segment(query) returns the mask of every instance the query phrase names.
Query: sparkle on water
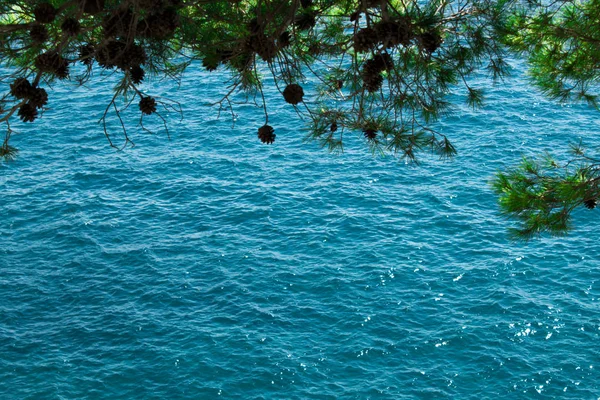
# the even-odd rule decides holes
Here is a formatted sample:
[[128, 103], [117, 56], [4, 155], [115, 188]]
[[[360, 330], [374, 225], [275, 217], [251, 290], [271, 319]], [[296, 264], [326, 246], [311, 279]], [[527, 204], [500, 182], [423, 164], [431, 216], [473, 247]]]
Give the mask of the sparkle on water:
[[[178, 399], [243, 398], [283, 399], [518, 398], [534, 397], [583, 399], [600, 398], [600, 287], [598, 210], [575, 212], [576, 231], [562, 240], [546, 238], [526, 244], [509, 242], [506, 231], [512, 222], [500, 215], [488, 183], [495, 171], [516, 164], [523, 155], [559, 152], [580, 139], [593, 145], [599, 114], [581, 105], [561, 106], [540, 97], [519, 75], [493, 88], [486, 79], [474, 83], [489, 90], [488, 104], [477, 113], [463, 107], [436, 126], [452, 139], [460, 154], [450, 163], [427, 157], [419, 168], [391, 158], [371, 157], [360, 132], [348, 138], [344, 155], [330, 155], [313, 143], [303, 143], [303, 124], [278, 92], [268, 91], [270, 123], [276, 130], [276, 143], [268, 146], [259, 142], [255, 131], [265, 123], [260, 109], [246, 105], [235, 106], [235, 127], [226, 113], [216, 120], [216, 110], [204, 106], [222, 93], [223, 76], [192, 69], [185, 75], [180, 89], [165, 82], [141, 88], [183, 103], [184, 121], [170, 117], [170, 142], [154, 116], [146, 119], [157, 134], [128, 131], [137, 146], [118, 153], [109, 147], [97, 122], [110, 98], [111, 78], [89, 89], [57, 84], [44, 117], [32, 125], [16, 124], [12, 144], [22, 150], [15, 161], [0, 164], [2, 214], [0, 258], [0, 399], [160, 398]], [[311, 90], [305, 87], [305, 101], [313, 101]]]

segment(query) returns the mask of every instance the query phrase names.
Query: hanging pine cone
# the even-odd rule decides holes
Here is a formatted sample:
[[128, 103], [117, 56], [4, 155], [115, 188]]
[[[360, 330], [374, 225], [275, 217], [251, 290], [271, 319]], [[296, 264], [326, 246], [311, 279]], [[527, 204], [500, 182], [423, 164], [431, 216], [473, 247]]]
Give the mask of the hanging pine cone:
[[361, 15], [360, 16], [360, 12], [357, 11], [350, 14], [350, 21], [353, 22], [354, 22], [360, 19]]
[[291, 104], [296, 105], [301, 102], [302, 102], [304, 94], [303, 88], [297, 84], [290, 84], [286, 86], [283, 92], [283, 95], [286, 102]]
[[294, 24], [298, 30], [302, 31], [304, 30], [308, 30], [312, 28], [316, 25], [316, 18], [314, 12], [305, 11], [295, 17]]
[[597, 200], [596, 198], [592, 198], [584, 201], [584, 206], [588, 209], [594, 209], [597, 205]]
[[377, 130], [372, 128], [365, 128], [363, 132], [365, 138], [370, 141], [375, 140], [375, 139], [377, 136]]
[[169, 8], [163, 9], [151, 14], [145, 20], [140, 20], [137, 27], [137, 31], [142, 35], [153, 39], [162, 40], [170, 38], [178, 27], [179, 25], [179, 16], [175, 7], [170, 7]]
[[431, 32], [427, 32], [419, 36], [419, 40], [421, 47], [430, 54], [436, 51], [440, 47], [442, 43], [442, 39], [438, 32], [435, 31]]
[[36, 108], [42, 108], [47, 104], [48, 100], [48, 95], [44, 88], [32, 88], [32, 93], [30, 97], [29, 103]]
[[104, 36], [107, 38], [124, 37], [128, 37], [133, 27], [132, 26], [134, 19], [133, 11], [128, 8], [126, 9], [116, 9], [104, 19], [102, 24], [104, 31]]
[[92, 44], [88, 43], [79, 47], [79, 59], [83, 65], [91, 65], [93, 62], [93, 58], [95, 51], [94, 47]]
[[53, 22], [57, 14], [57, 10], [49, 3], [41, 3], [35, 7], [33, 11], [36, 22], [44, 24]]
[[34, 106], [29, 103], [25, 103], [19, 108], [18, 113], [19, 118], [24, 122], [33, 122], [36, 118], [38, 114], [37, 110]]
[[17, 78], [10, 86], [10, 91], [11, 95], [18, 99], [28, 98], [32, 95], [33, 88], [29, 81], [25, 78]]
[[335, 121], [333, 121], [330, 126], [330, 130], [332, 133], [337, 131], [338, 127], [337, 122]]
[[383, 78], [380, 73], [378, 75], [365, 79], [363, 76], [364, 86], [365, 88], [368, 92], [372, 93], [378, 91], [382, 86], [383, 82]]
[[280, 48], [284, 48], [288, 47], [291, 43], [291, 34], [287, 31], [285, 31], [279, 36], [278, 41], [278, 45]]
[[371, 93], [376, 91], [380, 89], [383, 82], [383, 78], [381, 74], [382, 69], [385, 68], [384, 61], [377, 59], [370, 59], [366, 61], [362, 71], [361, 76], [363, 80], [365, 89]]
[[76, 36], [80, 31], [81, 26], [78, 20], [74, 18], [70, 17], [65, 19], [61, 25], [61, 29], [70, 36]]
[[375, 29], [377, 33], [378, 39], [383, 45], [386, 48], [394, 47], [399, 45], [408, 46], [413, 37], [412, 30], [412, 25], [410, 17], [401, 17], [394, 21], [382, 21], [375, 25]]
[[55, 52], [50, 51], [45, 53], [38, 55], [35, 61], [36, 68], [42, 72], [53, 74], [62, 79], [66, 78], [68, 76], [69, 70], [68, 62], [61, 56]]
[[207, 71], [211, 72], [216, 70], [219, 64], [219, 59], [217, 55], [211, 54], [213, 55], [208, 55], [203, 58], [202, 61], [202, 65]]
[[388, 53], [379, 53], [381, 54], [376, 54], [372, 59], [373, 62], [376, 67], [379, 71], [390, 70], [393, 68], [393, 61], [391, 57]]
[[144, 65], [147, 60], [147, 55], [145, 50], [140, 44], [134, 43], [129, 45], [125, 54], [124, 66], [125, 68], [130, 67], [137, 65]]
[[354, 48], [356, 52], [366, 52], [373, 48], [377, 43], [378, 37], [377, 39], [377, 34], [375, 30], [367, 27], [359, 30], [355, 35], [354, 40]]
[[32, 41], [36, 44], [42, 44], [46, 41], [47, 41], [49, 37], [47, 29], [44, 25], [40, 24], [36, 24], [30, 29], [29, 34], [30, 37]]
[[269, 144], [270, 144], [274, 143], [276, 136], [276, 134], [274, 134], [274, 130], [271, 126], [267, 125], [265, 125], [258, 129], [258, 137], [262, 143]]
[[134, 84], [139, 85], [143, 81], [145, 74], [144, 70], [138, 65], [137, 66], [133, 66], [129, 71], [131, 80]]
[[378, 7], [381, 5], [381, 1], [379, 0], [365, 0], [365, 4], [367, 8], [373, 8]]
[[98, 62], [103, 68], [110, 69], [115, 66], [124, 71], [128, 71], [131, 67], [146, 64], [147, 57], [143, 47], [135, 43], [129, 44], [122, 40], [113, 40], [109, 42], [96, 53], [96, 58]]
[[105, 4], [105, 0], [79, 0], [80, 7], [82, 8], [85, 13], [92, 14], [96, 14], [104, 10]]
[[139, 103], [139, 107], [142, 113], [148, 115], [150, 115], [156, 112], [156, 103], [155, 99], [149, 96], [142, 98]]
[[261, 33], [250, 37], [248, 42], [248, 46], [254, 51], [265, 61], [269, 62], [273, 60], [277, 54], [277, 47], [275, 44], [274, 40]]

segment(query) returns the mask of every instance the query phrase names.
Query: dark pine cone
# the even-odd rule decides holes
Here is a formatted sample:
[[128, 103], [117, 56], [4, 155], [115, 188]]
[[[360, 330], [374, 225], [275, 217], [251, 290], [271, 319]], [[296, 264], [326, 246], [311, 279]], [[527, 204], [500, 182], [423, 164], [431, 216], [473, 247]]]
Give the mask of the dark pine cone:
[[103, 24], [104, 33], [106, 38], [113, 37], [128, 37], [131, 29], [134, 18], [133, 12], [129, 9], [124, 10], [118, 9], [104, 19]]
[[591, 209], [590, 210], [595, 208], [597, 204], [597, 199], [593, 198], [592, 198], [584, 201], [584, 205], [587, 209]]
[[141, 83], [143, 81], [145, 74], [144, 70], [138, 65], [137, 66], [133, 66], [129, 71], [132, 82], [137, 85]]
[[37, 44], [41, 44], [45, 42], [49, 37], [47, 29], [44, 25], [40, 24], [36, 25], [35, 25], [29, 30], [29, 35], [33, 42]]
[[267, 125], [265, 125], [258, 129], [258, 137], [261, 141], [263, 143], [268, 144], [272, 144], [275, 140], [276, 135], [274, 134], [274, 130], [271, 126]]
[[408, 46], [412, 37], [412, 28], [410, 18], [406, 17], [395, 21], [383, 21], [374, 26], [377, 33], [378, 39], [383, 45], [386, 48], [394, 47], [400, 45]]
[[170, 7], [155, 13], [153, 13], [144, 20], [139, 21], [137, 28], [138, 32], [147, 37], [159, 40], [169, 39], [172, 36], [179, 25], [179, 16], [176, 9], [174, 7]]
[[314, 13], [310, 12], [303, 12], [295, 17], [294, 24], [298, 30], [302, 31], [304, 30], [308, 30], [312, 28], [316, 25], [316, 19]]
[[202, 64], [205, 69], [210, 72], [215, 71], [217, 68], [219, 64], [219, 59], [217, 55], [208, 55], [202, 59]]
[[57, 10], [49, 3], [41, 3], [35, 7], [33, 12], [36, 22], [41, 23], [52, 23], [55, 18], [57, 14]]
[[69, 35], [72, 36], [76, 36], [79, 32], [81, 27], [79, 22], [77, 19], [69, 17], [69, 18], [65, 19], [61, 25], [61, 29]]
[[85, 13], [92, 14], [96, 14], [104, 10], [105, 2], [105, 0], [79, 0], [80, 7], [82, 8]]
[[54, 52], [47, 52], [37, 56], [35, 63], [36, 68], [40, 71], [53, 74], [62, 79], [66, 78], [68, 76], [69, 70], [68, 62], [64, 58], [58, 54]]
[[277, 48], [273, 39], [270, 38], [263, 35], [257, 35], [258, 40], [255, 44], [256, 48], [255, 51], [263, 60], [268, 62], [273, 60], [277, 53]]
[[23, 78], [17, 78], [14, 82], [10, 84], [10, 93], [18, 99], [25, 99], [30, 97], [33, 92], [33, 88], [27, 79]]
[[112, 40], [99, 49], [96, 54], [96, 58], [100, 66], [106, 69], [110, 69], [116, 66], [125, 72], [132, 67], [138, 65], [143, 65], [146, 61], [147, 57], [144, 48], [135, 43], [130, 45], [121, 40]]
[[88, 43], [84, 45], [79, 48], [79, 58], [82, 64], [87, 65], [91, 65], [93, 62], [93, 55], [94, 57], [95, 50], [93, 45]]
[[302, 102], [304, 94], [303, 88], [297, 84], [291, 84], [287, 85], [283, 92], [283, 95], [286, 102], [295, 105]]
[[381, 5], [381, 1], [379, 0], [366, 0], [365, 3], [367, 8], [372, 8], [377, 7]]
[[307, 8], [313, 5], [313, 0], [301, 0], [301, 5], [303, 8]]
[[421, 47], [426, 50], [428, 53], [432, 53], [436, 51], [440, 46], [442, 42], [442, 39], [438, 32], [427, 32], [419, 36]]
[[331, 123], [330, 130], [332, 132], [333, 132], [337, 131], [338, 127], [337, 123], [338, 122], [334, 121]]
[[363, 132], [366, 139], [370, 141], [375, 139], [377, 136], [376, 130], [372, 128], [365, 128]]
[[48, 100], [48, 95], [44, 88], [33, 88], [29, 103], [33, 106], [37, 108], [41, 108], [47, 104]]
[[354, 38], [354, 48], [356, 52], [367, 52], [376, 45], [378, 40], [376, 30], [367, 27], [359, 30], [356, 34]]
[[380, 74], [376, 74], [378, 75], [367, 77], [363, 76], [364, 86], [367, 91], [371, 93], [378, 91], [382, 86], [383, 82], [383, 78]]
[[372, 60], [376, 66], [379, 70], [380, 71], [387, 70], [391, 70], [393, 67], [393, 61], [391, 57], [388, 53], [382, 53], [380, 54], [376, 54], [373, 58]]
[[142, 98], [139, 103], [139, 107], [143, 114], [150, 115], [155, 112], [156, 112], [156, 102], [154, 98], [148, 96]]
[[18, 99], [22, 99], [30, 97], [33, 91], [33, 88], [29, 81], [25, 78], [17, 78], [10, 86], [10, 92], [14, 97]]
[[33, 122], [37, 116], [38, 112], [35, 106], [34, 106], [29, 103], [25, 103], [19, 108], [18, 115], [20, 119], [24, 122]]
[[291, 35], [288, 31], [284, 31], [279, 37], [278, 40], [278, 44], [280, 48], [284, 48], [289, 46], [291, 43]]
[[125, 67], [129, 67], [137, 65], [143, 65], [147, 62], [147, 57], [145, 49], [140, 45], [134, 43], [129, 46], [127, 50], [125, 60], [126, 58], [126, 63]]

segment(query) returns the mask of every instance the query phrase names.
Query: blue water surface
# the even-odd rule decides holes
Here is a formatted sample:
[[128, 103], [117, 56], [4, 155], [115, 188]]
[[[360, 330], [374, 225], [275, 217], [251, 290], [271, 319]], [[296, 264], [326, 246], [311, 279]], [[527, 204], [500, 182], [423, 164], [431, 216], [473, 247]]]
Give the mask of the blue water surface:
[[[600, 398], [600, 286], [598, 210], [575, 212], [575, 231], [566, 238], [544, 238], [528, 243], [511, 242], [506, 231], [513, 223], [499, 213], [489, 182], [495, 172], [518, 163], [521, 157], [551, 151], [560, 156], [573, 141], [594, 144], [599, 114], [580, 105], [561, 106], [545, 99], [529, 86], [518, 67], [514, 77], [493, 87], [484, 79], [473, 84], [488, 89], [487, 105], [475, 112], [462, 107], [435, 126], [451, 138], [459, 153], [450, 163], [425, 154], [419, 167], [391, 157], [373, 157], [360, 134], [348, 135], [344, 154], [331, 155], [314, 143], [304, 143], [304, 123], [274, 89], [267, 90], [270, 120], [278, 135], [274, 146], [260, 144], [255, 130], [264, 123], [264, 113], [253, 105], [235, 105], [235, 120], [206, 105], [222, 95], [226, 74], [209, 74], [192, 65], [180, 84], [153, 81], [141, 87], [149, 93], [181, 103], [185, 119], [166, 113], [171, 141], [157, 117], [146, 118], [153, 135], [134, 128], [137, 112], [127, 132], [136, 145], [117, 152], [109, 146], [98, 121], [110, 99], [114, 77], [93, 80], [84, 87], [57, 83], [43, 118], [33, 124], [14, 123], [13, 145], [22, 150], [15, 162], [0, 163], [0, 399], [395, 399]], [[109, 115], [109, 129], [116, 144], [123, 144], [117, 120]], [[307, 101], [315, 101], [308, 88]]]

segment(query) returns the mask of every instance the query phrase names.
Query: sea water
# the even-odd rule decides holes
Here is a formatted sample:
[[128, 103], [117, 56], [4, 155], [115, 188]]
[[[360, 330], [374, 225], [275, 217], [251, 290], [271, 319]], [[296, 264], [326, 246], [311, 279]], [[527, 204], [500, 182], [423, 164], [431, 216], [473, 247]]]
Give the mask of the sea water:
[[[159, 107], [168, 124], [170, 140], [158, 116], [144, 118], [153, 135], [134, 127], [139, 116], [134, 102], [126, 128], [135, 146], [118, 151], [109, 146], [99, 122], [110, 101], [116, 77], [97, 77], [83, 86], [55, 83], [44, 117], [32, 124], [14, 123], [11, 144], [21, 149], [17, 160], [0, 164], [0, 399], [395, 399], [600, 398], [600, 263], [598, 211], [576, 210], [570, 236], [512, 243], [506, 230], [515, 223], [500, 214], [489, 183], [496, 172], [517, 164], [522, 157], [552, 152], [564, 161], [569, 143], [596, 144], [598, 113], [582, 105], [563, 105], [547, 100], [529, 85], [518, 64], [514, 76], [493, 86], [483, 77], [474, 78], [473, 86], [487, 89], [487, 104], [478, 111], [469, 110], [459, 92], [452, 96], [456, 112], [435, 125], [458, 148], [457, 158], [446, 162], [423, 153], [419, 167], [393, 157], [372, 156], [360, 132], [346, 135], [345, 153], [336, 155], [305, 141], [305, 123], [272, 87], [266, 91], [269, 119], [278, 136], [273, 146], [260, 143], [255, 132], [264, 122], [264, 111], [253, 105], [235, 105], [217, 118], [217, 108], [207, 106], [225, 92], [227, 74], [207, 73], [195, 64], [183, 75], [181, 83], [149, 81], [140, 89], [184, 110], [183, 120]], [[118, 119], [109, 108], [107, 128], [116, 146], [124, 145]], [[306, 102], [313, 104], [316, 94], [307, 86]]]

